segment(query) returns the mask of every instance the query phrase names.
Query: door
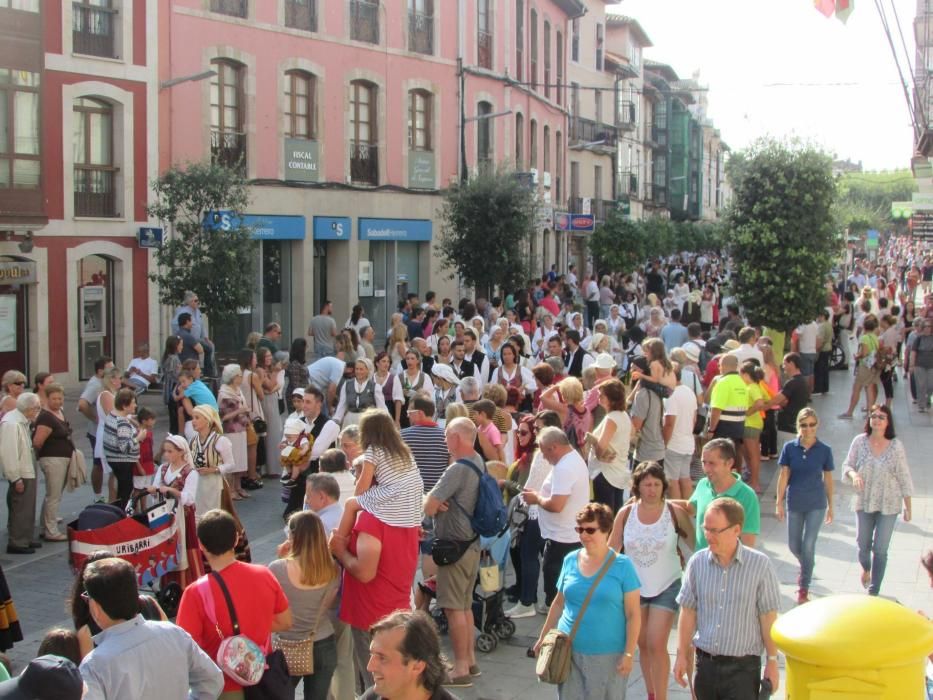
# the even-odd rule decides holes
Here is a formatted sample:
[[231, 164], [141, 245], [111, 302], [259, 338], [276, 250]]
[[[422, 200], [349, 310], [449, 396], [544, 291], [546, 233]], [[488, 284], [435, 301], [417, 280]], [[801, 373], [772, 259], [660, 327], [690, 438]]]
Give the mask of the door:
[[27, 377], [31, 376], [31, 369], [27, 365], [28, 352], [26, 338], [27, 298], [25, 284], [15, 286], [0, 286], [0, 376], [8, 370], [14, 370], [24, 373]]

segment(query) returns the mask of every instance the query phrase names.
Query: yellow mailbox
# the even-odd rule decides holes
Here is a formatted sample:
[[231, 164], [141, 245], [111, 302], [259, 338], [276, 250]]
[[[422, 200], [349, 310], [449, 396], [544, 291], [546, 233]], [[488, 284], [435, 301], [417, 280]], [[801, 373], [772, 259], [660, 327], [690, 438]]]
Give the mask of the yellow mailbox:
[[786, 657], [786, 699], [791, 700], [916, 700], [924, 697], [925, 689], [924, 671], [926, 658], [933, 650], [933, 623], [912, 610], [885, 599], [863, 595], [838, 595], [820, 599], [798, 607], [779, 617], [772, 629], [772, 638]]

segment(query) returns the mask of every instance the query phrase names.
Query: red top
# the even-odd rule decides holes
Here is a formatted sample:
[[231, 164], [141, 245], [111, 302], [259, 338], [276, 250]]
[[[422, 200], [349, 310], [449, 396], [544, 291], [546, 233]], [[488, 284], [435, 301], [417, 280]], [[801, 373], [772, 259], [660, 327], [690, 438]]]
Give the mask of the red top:
[[139, 462], [144, 476], [153, 476], [155, 473], [155, 469], [153, 453], [153, 439], [152, 432], [150, 429], [147, 433], [146, 438], [139, 443]]
[[[267, 567], [235, 561], [223, 569], [220, 574], [229, 591], [239, 623], [241, 633], [268, 650], [270, 641], [271, 627], [274, 616], [288, 609], [289, 603], [280, 585], [271, 571]], [[184, 590], [175, 623], [186, 630], [211, 659], [216, 659], [218, 649], [222, 640], [204, 609], [201, 595], [198, 590], [206, 578], [214, 601], [214, 615], [224, 639], [233, 635], [233, 628], [227, 605], [222, 591], [212, 575], [207, 575]], [[224, 691], [236, 691], [243, 687], [225, 675]]]
[[560, 308], [557, 302], [548, 294], [543, 297], [539, 303], [539, 305], [545, 308], [549, 312], [550, 312], [555, 319], [560, 315]]
[[419, 527], [405, 528], [386, 525], [370, 513], [362, 510], [351, 534], [348, 547], [351, 554], [356, 555], [357, 540], [360, 533], [366, 533], [378, 539], [383, 545], [375, 577], [368, 583], [361, 582], [344, 570], [343, 589], [339, 616], [341, 620], [355, 628], [368, 631], [373, 624], [386, 615], [397, 610], [411, 610], [410, 595], [418, 563], [419, 539]]

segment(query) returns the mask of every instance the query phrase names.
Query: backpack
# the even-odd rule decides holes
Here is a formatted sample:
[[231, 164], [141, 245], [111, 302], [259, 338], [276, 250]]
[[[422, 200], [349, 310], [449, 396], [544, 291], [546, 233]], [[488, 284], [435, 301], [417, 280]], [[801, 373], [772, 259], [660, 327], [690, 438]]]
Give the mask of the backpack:
[[460, 459], [456, 462], [466, 465], [476, 473], [479, 479], [477, 499], [473, 514], [469, 514], [455, 499], [451, 499], [469, 519], [473, 529], [478, 535], [486, 537], [496, 536], [506, 529], [508, 525], [507, 509], [503, 501], [502, 494], [497, 481], [485, 469], [482, 471], [470, 461], [465, 459]]

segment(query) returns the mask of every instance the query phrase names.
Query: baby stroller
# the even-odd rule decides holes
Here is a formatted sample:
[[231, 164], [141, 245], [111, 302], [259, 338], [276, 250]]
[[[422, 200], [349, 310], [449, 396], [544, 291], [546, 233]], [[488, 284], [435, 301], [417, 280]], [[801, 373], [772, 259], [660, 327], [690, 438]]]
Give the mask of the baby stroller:
[[129, 562], [136, 571], [138, 586], [151, 588], [167, 616], [174, 617], [181, 597], [181, 588], [176, 582], [161, 586], [164, 574], [178, 570], [179, 547], [183, 547], [175, 512], [176, 506], [170, 506], [163, 497], [155, 504], [134, 515], [132, 513], [147, 494], [143, 493], [131, 500], [125, 511], [115, 505], [99, 503], [86, 507], [68, 527], [69, 559], [75, 573], [81, 570], [85, 560], [94, 551], [109, 550], [113, 555]]
[[[496, 536], [480, 538], [481, 552], [480, 574], [473, 591], [472, 606], [474, 625], [479, 632], [475, 642], [475, 650], [486, 653], [494, 651], [500, 641], [509, 639], [515, 634], [516, 628], [514, 622], [505, 615], [504, 608], [505, 593], [503, 584], [510, 542], [510, 533], [507, 527]], [[447, 620], [443, 610], [435, 605], [432, 616], [441, 633], [446, 633], [448, 628]], [[422, 591], [433, 597], [435, 592], [428, 584], [421, 584]]]

